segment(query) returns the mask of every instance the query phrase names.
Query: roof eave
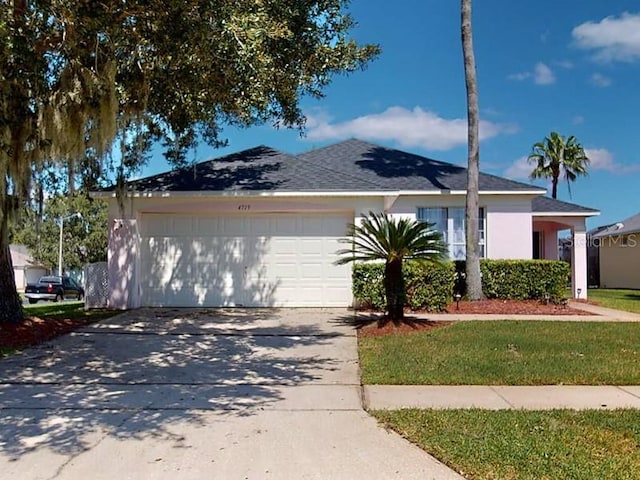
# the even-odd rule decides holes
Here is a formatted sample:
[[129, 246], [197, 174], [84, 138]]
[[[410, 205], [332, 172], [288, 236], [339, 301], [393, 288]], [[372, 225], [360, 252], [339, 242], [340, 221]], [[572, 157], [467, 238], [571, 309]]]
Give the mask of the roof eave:
[[598, 211], [580, 212], [575, 211], [573, 212], [532, 212], [532, 216], [537, 217], [535, 216], [546, 217], [583, 217], [598, 216], [602, 212]]
[[[361, 190], [319, 191], [204, 191], [139, 191], [127, 192], [126, 196], [136, 198], [157, 198], [180, 197], [243, 197], [247, 196], [264, 197], [288, 197], [297, 196], [310, 197], [317, 196], [321, 197], [332, 196], [336, 197], [401, 195], [405, 196], [416, 195], [466, 195], [467, 190], [371, 190], [365, 191]], [[544, 190], [480, 190], [479, 195], [538, 195], [543, 194]], [[90, 193], [91, 198], [102, 199], [115, 198], [117, 194], [113, 191], [99, 191]]]

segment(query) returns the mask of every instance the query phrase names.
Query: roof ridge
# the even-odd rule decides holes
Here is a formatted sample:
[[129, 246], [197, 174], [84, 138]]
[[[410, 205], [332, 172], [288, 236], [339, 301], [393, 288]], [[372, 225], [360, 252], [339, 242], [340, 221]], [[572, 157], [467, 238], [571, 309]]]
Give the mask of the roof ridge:
[[[355, 140], [355, 141], [363, 143], [368, 143], [355, 138], [350, 138], [334, 144], [328, 145], [319, 149], [315, 149], [308, 151], [295, 155], [295, 158], [297, 158], [301, 161], [306, 163], [311, 164], [325, 171], [330, 172], [336, 172], [336, 170], [327, 167], [321, 164], [316, 163], [302, 157], [305, 155], [311, 153], [316, 153], [320, 150], [325, 149], [351, 141]], [[340, 169], [339, 173], [345, 177], [360, 181], [373, 186], [380, 189], [385, 189], [385, 187], [378, 183], [370, 181], [344, 171]], [[378, 145], [372, 144], [370, 144], [378, 147]]]
[[[385, 149], [391, 151], [399, 152], [417, 159], [424, 159], [436, 164], [467, 170], [468, 166], [459, 165], [454, 163], [438, 160], [401, 149], [378, 144], [357, 138], [352, 137], [329, 145], [315, 149], [309, 150], [296, 155], [298, 157], [314, 153], [327, 149], [334, 148], [346, 143], [357, 143], [372, 147]], [[546, 192], [546, 189], [527, 183], [521, 182], [503, 177], [493, 174], [480, 171], [481, 175], [492, 177], [503, 181], [505, 180], [518, 185], [529, 187]], [[366, 182], [379, 188], [384, 188], [381, 184], [366, 181]], [[345, 174], [362, 182], [362, 179], [354, 175]], [[321, 166], [328, 170], [332, 171], [331, 169]]]

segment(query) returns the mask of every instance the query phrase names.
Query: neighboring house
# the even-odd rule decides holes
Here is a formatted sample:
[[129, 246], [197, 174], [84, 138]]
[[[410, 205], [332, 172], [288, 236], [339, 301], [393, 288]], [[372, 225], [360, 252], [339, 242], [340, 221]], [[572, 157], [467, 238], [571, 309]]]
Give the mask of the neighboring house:
[[10, 250], [14, 272], [14, 275], [17, 291], [23, 291], [27, 283], [36, 283], [40, 277], [48, 273], [48, 269], [44, 266], [34, 262], [25, 245], [10, 245]]
[[[464, 213], [467, 173], [465, 168], [353, 139], [298, 155], [291, 155], [263, 146], [129, 183], [127, 196], [118, 203], [113, 189], [92, 193], [109, 201], [110, 210], [108, 266], [110, 295], [109, 304], [113, 309], [145, 306], [349, 306], [352, 302], [350, 265], [334, 265], [349, 223], [356, 222], [366, 213], [385, 211], [393, 216], [432, 221], [445, 236], [452, 258], [465, 258]], [[574, 241], [573, 292], [586, 297], [586, 218], [600, 212], [544, 197], [545, 189], [491, 175], [480, 174], [481, 249], [483, 257], [509, 259], [558, 258], [557, 231], [572, 228]]]
[[591, 237], [599, 249], [600, 284], [601, 288], [617, 288], [640, 289], [640, 213], [607, 227]]

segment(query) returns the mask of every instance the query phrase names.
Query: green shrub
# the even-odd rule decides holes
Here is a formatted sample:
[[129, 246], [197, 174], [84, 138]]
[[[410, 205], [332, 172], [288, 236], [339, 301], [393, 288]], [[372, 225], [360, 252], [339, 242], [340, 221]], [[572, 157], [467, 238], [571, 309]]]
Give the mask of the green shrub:
[[544, 299], [547, 294], [554, 300], [558, 300], [565, 296], [565, 292], [570, 272], [570, 266], [567, 262], [548, 260], [482, 260], [481, 265], [483, 291], [488, 298], [516, 299]]
[[[403, 272], [406, 288], [406, 305], [414, 310], [441, 311], [445, 309], [452, 300], [455, 274], [453, 262], [447, 262], [441, 265], [425, 263], [414, 261], [404, 261]], [[357, 307], [384, 311], [386, 307], [383, 282], [384, 264], [380, 263], [361, 264], [354, 264], [353, 271], [353, 293]]]
[[383, 280], [384, 270], [384, 264], [380, 263], [356, 263], [353, 265], [352, 278], [352, 290], [356, 308], [367, 308], [384, 311], [386, 308], [386, 303]]
[[[502, 260], [482, 259], [480, 263], [483, 292], [487, 298], [512, 299], [545, 299], [547, 294], [552, 301], [557, 301], [564, 297], [566, 288], [570, 273], [570, 266], [566, 262], [549, 260]], [[466, 291], [466, 284], [464, 279], [465, 261], [456, 261], [456, 292], [464, 295]]]
[[406, 301], [408, 306], [413, 310], [442, 311], [451, 303], [454, 290], [455, 270], [452, 262], [447, 262], [441, 265], [431, 264], [422, 264], [418, 262], [405, 262], [404, 272], [406, 285]]

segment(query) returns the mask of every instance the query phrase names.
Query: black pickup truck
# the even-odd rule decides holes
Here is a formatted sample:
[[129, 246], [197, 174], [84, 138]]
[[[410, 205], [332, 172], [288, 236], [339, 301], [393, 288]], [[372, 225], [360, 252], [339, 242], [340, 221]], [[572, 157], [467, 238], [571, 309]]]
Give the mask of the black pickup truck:
[[84, 296], [84, 289], [72, 278], [64, 276], [42, 276], [36, 284], [27, 284], [25, 291], [25, 296], [28, 300], [30, 304], [34, 304], [41, 300], [48, 300], [57, 302], [66, 299], [72, 299], [81, 300]]

